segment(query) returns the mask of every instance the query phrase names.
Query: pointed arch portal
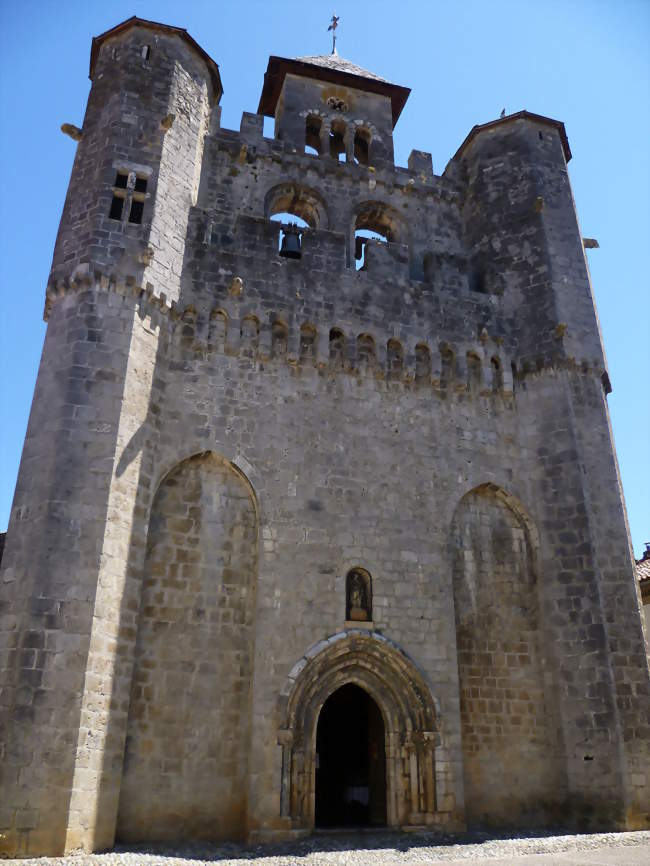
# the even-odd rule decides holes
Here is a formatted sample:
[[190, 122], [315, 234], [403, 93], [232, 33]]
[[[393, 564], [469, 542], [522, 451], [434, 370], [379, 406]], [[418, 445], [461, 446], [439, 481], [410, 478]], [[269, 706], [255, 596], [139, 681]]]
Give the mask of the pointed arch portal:
[[[439, 740], [433, 697], [420, 672], [405, 653], [379, 633], [351, 630], [337, 634], [311, 648], [294, 667], [283, 690], [281, 716], [285, 720], [277, 738], [282, 748], [281, 813], [296, 830], [338, 824], [342, 806], [349, 805], [342, 823], [375, 824], [384, 823], [390, 826], [415, 826], [434, 823], [436, 810], [434, 752]], [[323, 812], [324, 797], [330, 796], [335, 802]], [[336, 738], [348, 737], [335, 754]], [[347, 733], [343, 721], [348, 718]]]
[[316, 827], [351, 826], [384, 826], [386, 822], [386, 783], [385, 728], [381, 711], [371, 696], [359, 686], [352, 682], [339, 687], [325, 702], [318, 717], [316, 741], [315, 792], [315, 823]]

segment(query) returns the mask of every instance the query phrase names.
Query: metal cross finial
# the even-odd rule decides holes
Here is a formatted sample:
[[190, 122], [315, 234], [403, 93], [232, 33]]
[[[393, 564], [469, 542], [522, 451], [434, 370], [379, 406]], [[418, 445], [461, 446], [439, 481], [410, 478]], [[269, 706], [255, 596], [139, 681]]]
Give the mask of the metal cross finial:
[[330, 26], [328, 28], [328, 32], [332, 30], [332, 37], [333, 41], [332, 46], [332, 54], [336, 54], [336, 29], [339, 23], [340, 17], [333, 14], [331, 20]]

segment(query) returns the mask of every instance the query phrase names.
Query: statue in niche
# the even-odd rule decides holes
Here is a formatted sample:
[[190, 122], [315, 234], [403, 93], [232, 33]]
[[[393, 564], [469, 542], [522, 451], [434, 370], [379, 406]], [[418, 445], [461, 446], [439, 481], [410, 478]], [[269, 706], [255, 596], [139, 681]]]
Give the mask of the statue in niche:
[[370, 587], [370, 576], [357, 568], [348, 573], [347, 581], [346, 616], [347, 620], [352, 621], [371, 621]]

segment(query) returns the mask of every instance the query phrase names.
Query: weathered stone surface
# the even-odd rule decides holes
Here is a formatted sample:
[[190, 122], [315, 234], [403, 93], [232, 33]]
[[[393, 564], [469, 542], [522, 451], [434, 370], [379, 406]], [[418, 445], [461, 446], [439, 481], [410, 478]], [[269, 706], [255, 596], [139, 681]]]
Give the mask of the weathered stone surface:
[[[560, 123], [523, 112], [474, 130], [441, 176], [433, 175], [428, 154], [414, 150], [408, 169], [393, 166], [391, 97], [358, 77], [335, 81], [287, 75], [278, 97], [276, 138], [263, 138], [260, 117], [245, 113], [239, 132], [220, 128], [218, 72], [185, 32], [134, 19], [95, 42], [92, 87], [46, 291], [48, 328], [2, 564], [0, 735], [2, 851], [19, 855], [108, 848], [117, 838], [276, 838], [309, 832], [314, 823], [315, 729], [322, 704], [337, 686], [353, 682], [369, 691], [384, 719], [388, 823], [397, 826], [455, 829], [472, 822], [547, 824], [557, 815], [578, 826], [645, 827], [650, 812], [648, 659], [606, 403], [609, 384], [567, 172], [568, 146]], [[286, 211], [305, 220], [296, 259], [280, 255], [280, 225], [270, 217]], [[355, 269], [356, 230], [373, 229], [388, 240], [363, 242], [364, 267]], [[353, 600], [348, 575], [356, 569], [368, 578]]]

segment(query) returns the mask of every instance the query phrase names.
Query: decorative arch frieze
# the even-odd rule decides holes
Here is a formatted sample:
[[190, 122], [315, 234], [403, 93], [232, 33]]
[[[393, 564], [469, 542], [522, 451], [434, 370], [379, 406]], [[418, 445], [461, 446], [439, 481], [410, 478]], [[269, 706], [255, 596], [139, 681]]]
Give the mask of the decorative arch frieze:
[[281, 703], [279, 717], [284, 720], [278, 734], [278, 742], [282, 747], [281, 794], [281, 816], [290, 820], [293, 829], [312, 830], [315, 816], [315, 757], [317, 724], [320, 712], [327, 698], [343, 685], [354, 684], [365, 690], [378, 705], [384, 721], [386, 754], [387, 822], [389, 826], [413, 826], [430, 825], [436, 822], [436, 804], [434, 751], [440, 740], [437, 716], [434, 700], [422, 674], [405, 652], [379, 633], [352, 629], [337, 634], [311, 647], [292, 669], [280, 697]]

